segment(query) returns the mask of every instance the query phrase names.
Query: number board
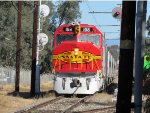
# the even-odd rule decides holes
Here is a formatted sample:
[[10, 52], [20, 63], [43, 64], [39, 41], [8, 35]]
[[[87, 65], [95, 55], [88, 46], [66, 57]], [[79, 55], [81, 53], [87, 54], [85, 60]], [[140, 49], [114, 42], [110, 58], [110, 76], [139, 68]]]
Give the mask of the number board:
[[[92, 28], [88, 27], [83, 27], [82, 29], [81, 27], [81, 32], [92, 32], [94, 30]], [[63, 28], [64, 32], [74, 32], [74, 27], [65, 27]]]
[[82, 29], [81, 27], [81, 32], [92, 32], [93, 31], [92, 28], [88, 27], [83, 27]]
[[64, 29], [64, 32], [74, 32], [74, 27], [64, 27], [63, 31]]

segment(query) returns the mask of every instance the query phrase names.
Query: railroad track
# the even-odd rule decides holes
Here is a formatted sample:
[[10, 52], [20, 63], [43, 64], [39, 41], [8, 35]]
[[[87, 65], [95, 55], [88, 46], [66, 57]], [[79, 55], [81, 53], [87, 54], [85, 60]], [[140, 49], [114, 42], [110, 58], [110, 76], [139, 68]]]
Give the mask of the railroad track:
[[87, 96], [83, 98], [72, 97], [74, 98], [63, 98], [60, 100], [50, 104], [44, 107], [37, 110], [39, 113], [71, 113], [71, 111], [75, 108], [79, 106], [83, 103], [92, 96]]
[[106, 107], [97, 109], [93, 109], [84, 111], [72, 112], [73, 113], [96, 113], [94, 112], [99, 113], [115, 113], [116, 109], [115, 111], [115, 106], [111, 106], [113, 107]]
[[[82, 98], [72, 97], [74, 98], [68, 98], [61, 96], [59, 97], [57, 97], [53, 99], [39, 104], [28, 108], [26, 109], [15, 112], [16, 113], [92, 113], [97, 112], [104, 113], [102, 112], [107, 113], [109, 113], [109, 112], [110, 110], [111, 112], [110, 113], [113, 113], [112, 110], [113, 112], [115, 109], [116, 108], [111, 106], [101, 105], [100, 104], [97, 106], [104, 106], [100, 108], [99, 107], [97, 108], [94, 107], [91, 109], [86, 110], [84, 108], [83, 106], [83, 109], [82, 108], [80, 109], [82, 110], [75, 110], [79, 107], [83, 105], [85, 106], [89, 106], [90, 102], [88, 102], [86, 101], [92, 97], [93, 96], [86, 96]], [[83, 111], [83, 110], [84, 109], [86, 111]]]
[[38, 104], [25, 109], [21, 110], [20, 110], [14, 113], [30, 113], [35, 110], [44, 106], [45, 106], [50, 103], [53, 103], [63, 98], [62, 96], [55, 98], [51, 100]]
[[64, 113], [70, 113], [71, 110], [78, 106], [89, 98], [91, 97], [89, 96], [87, 96], [83, 98], [66, 98], [62, 96], [55, 98], [51, 100], [44, 102], [34, 106], [32, 106], [28, 108], [15, 112], [16, 113], [32, 113], [32, 112], [36, 113], [34, 112], [39, 113], [61, 113], [59, 112]]

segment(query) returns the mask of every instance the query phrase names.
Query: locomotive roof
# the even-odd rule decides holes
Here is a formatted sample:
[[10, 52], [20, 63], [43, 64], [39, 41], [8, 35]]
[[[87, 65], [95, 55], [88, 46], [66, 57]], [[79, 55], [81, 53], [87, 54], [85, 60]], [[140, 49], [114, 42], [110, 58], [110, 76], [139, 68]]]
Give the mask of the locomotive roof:
[[58, 28], [57, 29], [55, 32], [62, 32], [65, 27], [73, 27], [77, 25], [80, 25], [81, 28], [92, 28], [94, 32], [94, 33], [98, 33], [102, 34], [102, 33], [96, 26], [88, 24], [64, 24], [62, 25]]

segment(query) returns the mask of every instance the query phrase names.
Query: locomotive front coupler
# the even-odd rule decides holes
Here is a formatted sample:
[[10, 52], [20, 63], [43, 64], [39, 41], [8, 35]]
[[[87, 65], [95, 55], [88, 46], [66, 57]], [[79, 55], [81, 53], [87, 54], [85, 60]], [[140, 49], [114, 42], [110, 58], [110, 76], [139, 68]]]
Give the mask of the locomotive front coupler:
[[79, 82], [81, 81], [76, 78], [71, 80], [73, 81], [70, 83], [70, 87], [72, 88], [77, 87], [81, 87], [82, 84]]

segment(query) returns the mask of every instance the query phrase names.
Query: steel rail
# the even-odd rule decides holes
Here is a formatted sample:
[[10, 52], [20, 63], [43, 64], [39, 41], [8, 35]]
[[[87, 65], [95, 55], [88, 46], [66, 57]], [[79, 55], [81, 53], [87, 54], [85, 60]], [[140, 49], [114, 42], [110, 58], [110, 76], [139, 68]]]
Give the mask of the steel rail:
[[47, 101], [36, 105], [26, 109], [15, 112], [16, 113], [31, 113], [33, 111], [39, 109], [37, 108], [41, 108], [47, 105], [48, 104], [50, 104], [60, 100], [61, 99], [65, 97], [62, 96], [60, 96], [51, 100], [49, 100]]
[[81, 104], [85, 102], [85, 101], [91, 97], [93, 97], [91, 95], [89, 96], [87, 96], [80, 100], [76, 103], [71, 106], [61, 113], [70, 113], [71, 111], [72, 110], [77, 107]]
[[92, 113], [101, 111], [102, 112], [106, 112], [107, 110], [107, 112], [111, 110], [111, 113], [113, 113], [112, 110], [116, 111], [115, 110], [115, 106], [110, 106], [112, 107], [108, 107], [96, 109], [89, 110], [83, 111], [72, 112], [75, 113]]

